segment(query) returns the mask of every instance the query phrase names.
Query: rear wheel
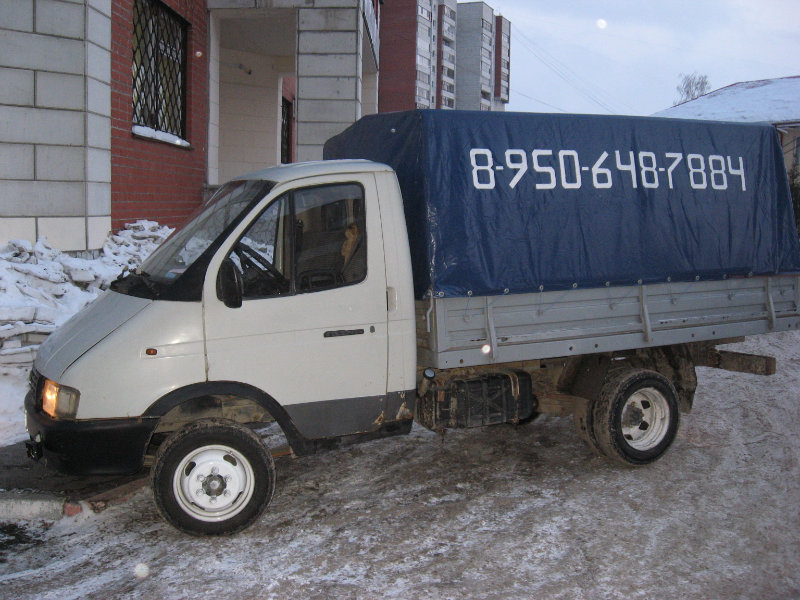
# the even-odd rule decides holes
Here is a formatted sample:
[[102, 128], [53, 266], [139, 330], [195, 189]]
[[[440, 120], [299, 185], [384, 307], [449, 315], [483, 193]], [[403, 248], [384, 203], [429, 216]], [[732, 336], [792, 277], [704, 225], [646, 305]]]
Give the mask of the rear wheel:
[[573, 413], [573, 424], [580, 438], [597, 454], [604, 455], [603, 451], [600, 447], [594, 432], [593, 411], [594, 401], [589, 399], [585, 399], [577, 405]]
[[658, 372], [642, 369], [630, 369], [612, 375], [605, 382], [592, 410], [593, 432], [602, 453], [615, 461], [634, 466], [649, 464], [659, 459], [668, 449], [674, 440], [679, 426], [679, 408], [677, 392], [669, 380]]
[[151, 474], [151, 482], [157, 509], [170, 524], [191, 535], [218, 535], [235, 533], [245, 528], [260, 516], [270, 501], [274, 492], [275, 480], [274, 462], [267, 448], [255, 433], [233, 422], [218, 420], [203, 420], [189, 425], [171, 436], [159, 447]]

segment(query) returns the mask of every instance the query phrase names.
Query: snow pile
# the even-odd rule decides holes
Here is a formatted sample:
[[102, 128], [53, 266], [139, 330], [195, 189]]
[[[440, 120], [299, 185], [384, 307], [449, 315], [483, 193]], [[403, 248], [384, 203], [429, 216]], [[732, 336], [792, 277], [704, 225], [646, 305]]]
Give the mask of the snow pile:
[[58, 326], [98, 296], [125, 269], [135, 269], [173, 230], [151, 221], [139, 221], [114, 234], [110, 234], [97, 258], [90, 259], [71, 256], [52, 248], [44, 237], [35, 244], [25, 240], [13, 240], [0, 249], [0, 365], [28, 365], [32, 363], [39, 344]]

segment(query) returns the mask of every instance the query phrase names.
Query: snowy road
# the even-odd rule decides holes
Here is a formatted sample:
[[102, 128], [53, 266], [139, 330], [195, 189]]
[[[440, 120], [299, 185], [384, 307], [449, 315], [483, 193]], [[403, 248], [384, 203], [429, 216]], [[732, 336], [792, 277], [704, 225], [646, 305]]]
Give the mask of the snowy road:
[[158, 519], [147, 489], [101, 513], [63, 519], [49, 528], [26, 523], [27, 540], [3, 551], [4, 538], [0, 534], [0, 597], [17, 599], [126, 598], [498, 598], [629, 598], [800, 598], [800, 401], [800, 331], [750, 339], [738, 349], [778, 356], [778, 375], [764, 378], [699, 368], [700, 383], [693, 414], [684, 415], [676, 444], [661, 462], [640, 470], [621, 468], [591, 454], [573, 431], [570, 419], [544, 418], [532, 424], [447, 433], [444, 439], [417, 426], [410, 436], [374, 442], [304, 459], [279, 459], [277, 492], [269, 510], [254, 526], [233, 538], [197, 539], [184, 536]]

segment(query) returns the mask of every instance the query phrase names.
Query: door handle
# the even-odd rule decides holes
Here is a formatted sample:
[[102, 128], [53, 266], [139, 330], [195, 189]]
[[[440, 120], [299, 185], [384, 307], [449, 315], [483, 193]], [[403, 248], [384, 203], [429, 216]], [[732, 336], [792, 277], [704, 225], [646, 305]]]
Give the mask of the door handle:
[[387, 311], [391, 313], [395, 312], [398, 307], [398, 296], [396, 288], [392, 287], [387, 287]]
[[355, 329], [353, 330], [333, 330], [325, 331], [323, 335], [326, 338], [341, 337], [346, 336], [357, 335], [361, 335], [365, 333], [365, 329]]

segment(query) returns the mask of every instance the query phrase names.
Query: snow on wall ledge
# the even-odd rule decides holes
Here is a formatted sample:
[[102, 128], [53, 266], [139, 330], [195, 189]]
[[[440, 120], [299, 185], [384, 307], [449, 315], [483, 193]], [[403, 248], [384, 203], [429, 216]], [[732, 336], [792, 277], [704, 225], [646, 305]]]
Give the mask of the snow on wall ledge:
[[189, 142], [173, 134], [138, 125], [133, 125], [132, 129], [132, 133], [138, 136], [156, 140], [182, 147], [187, 148], [191, 146]]
[[144, 220], [126, 225], [124, 229], [108, 236], [97, 258], [90, 259], [71, 256], [52, 248], [45, 238], [40, 238], [35, 245], [25, 240], [13, 240], [0, 249], [0, 366], [29, 366], [33, 361], [40, 343], [54, 330], [105, 290], [125, 267], [132, 269], [139, 265], [173, 230], [153, 222]]

